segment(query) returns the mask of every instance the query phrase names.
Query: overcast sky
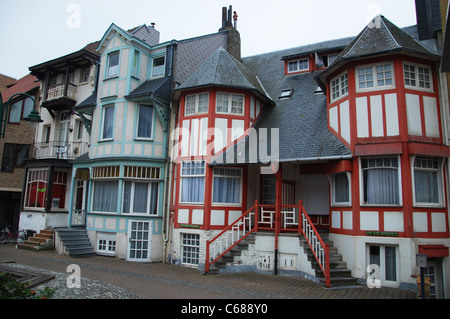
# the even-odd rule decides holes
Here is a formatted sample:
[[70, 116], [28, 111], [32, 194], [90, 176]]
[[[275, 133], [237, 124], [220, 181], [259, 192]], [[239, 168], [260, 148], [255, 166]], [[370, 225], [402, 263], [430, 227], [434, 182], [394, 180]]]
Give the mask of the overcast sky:
[[241, 35], [243, 57], [328, 40], [357, 35], [375, 15], [382, 14], [399, 27], [414, 25], [416, 21], [414, 0], [256, 0], [103, 0], [0, 0], [0, 73], [16, 78], [21, 78], [29, 73], [28, 67], [77, 51], [89, 43], [100, 40], [112, 22], [126, 30], [144, 24], [156, 23], [156, 29], [161, 32], [160, 41], [179, 40], [217, 32], [221, 25], [222, 7], [231, 5], [238, 14], [238, 29]]

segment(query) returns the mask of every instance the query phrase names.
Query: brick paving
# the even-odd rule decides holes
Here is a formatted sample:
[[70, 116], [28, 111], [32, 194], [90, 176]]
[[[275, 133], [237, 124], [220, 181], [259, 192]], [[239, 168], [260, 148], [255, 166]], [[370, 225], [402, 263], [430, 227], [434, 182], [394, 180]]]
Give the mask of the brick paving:
[[[0, 248], [0, 262], [13, 261], [17, 264], [54, 272], [59, 274], [59, 289], [64, 289], [66, 279], [71, 273], [67, 272], [67, 265], [76, 264], [80, 266], [82, 287], [85, 282], [93, 283], [81, 290], [73, 291], [77, 288], [68, 289], [58, 298], [110, 298], [179, 299], [214, 299], [218, 300], [305, 299], [418, 299], [415, 292], [391, 288], [371, 289], [364, 286], [355, 288], [333, 289], [326, 289], [317, 284], [302, 278], [290, 276], [278, 276], [258, 273], [236, 274], [203, 275], [196, 269], [160, 263], [134, 263], [111, 257], [97, 256], [85, 258], [75, 258], [59, 255], [54, 250], [36, 252], [16, 249], [14, 244], [2, 244]], [[109, 294], [90, 291], [89, 286], [93, 289], [98, 289], [103, 282]]]

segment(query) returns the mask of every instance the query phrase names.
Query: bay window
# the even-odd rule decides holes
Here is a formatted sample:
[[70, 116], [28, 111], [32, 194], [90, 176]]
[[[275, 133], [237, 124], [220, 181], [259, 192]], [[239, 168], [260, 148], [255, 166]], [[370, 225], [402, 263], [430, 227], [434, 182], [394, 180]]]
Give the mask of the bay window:
[[197, 114], [206, 113], [208, 112], [209, 100], [209, 93], [202, 93], [200, 94], [195, 94], [186, 96], [185, 105], [185, 115], [190, 115]]
[[181, 203], [204, 203], [205, 183], [205, 161], [194, 161], [192, 162], [183, 162], [181, 165]]
[[344, 96], [348, 94], [348, 73], [346, 72], [331, 80], [331, 100], [335, 100]]
[[[49, 180], [49, 175], [50, 173], [48, 168], [41, 168], [37, 169], [29, 169], [27, 176], [24, 204], [24, 208], [45, 208], [48, 196]], [[52, 183], [51, 204], [51, 209], [65, 209], [65, 201], [67, 186], [67, 177], [68, 173], [65, 171], [55, 170], [53, 173], [53, 179], [49, 182]]]
[[393, 66], [390, 62], [386, 64], [368, 65], [357, 68], [357, 76], [358, 90], [384, 88], [393, 86]]
[[215, 168], [213, 172], [213, 203], [218, 204], [241, 204], [241, 179], [242, 171], [241, 169], [227, 168]]
[[370, 205], [400, 205], [399, 170], [398, 157], [377, 158], [365, 158], [361, 160], [363, 184], [363, 203]]
[[93, 199], [92, 210], [98, 212], [117, 212], [118, 185], [118, 180], [114, 181], [94, 181], [94, 186]]
[[423, 89], [426, 90], [432, 90], [431, 69], [425, 66], [408, 63], [404, 63], [403, 67], [404, 69], [404, 81], [406, 87]]

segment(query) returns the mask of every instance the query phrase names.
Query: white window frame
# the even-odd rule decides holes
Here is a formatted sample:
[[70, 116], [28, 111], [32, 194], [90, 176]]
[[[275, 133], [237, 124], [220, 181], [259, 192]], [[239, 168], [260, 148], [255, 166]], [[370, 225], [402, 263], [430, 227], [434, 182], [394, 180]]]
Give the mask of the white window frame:
[[[243, 177], [243, 172], [242, 168], [233, 168], [215, 167], [213, 170], [212, 196], [212, 204], [218, 206], [241, 206], [242, 204], [242, 195], [243, 185], [242, 181]], [[214, 179], [217, 177], [227, 178], [231, 178], [238, 179], [239, 181], [239, 201], [235, 203], [221, 202], [215, 202], [214, 199], [215, 186]], [[239, 171], [239, 175], [225, 174], [217, 174], [217, 170], [221, 170], [221, 169], [225, 171], [228, 170]]]
[[[183, 161], [185, 162], [181, 162], [180, 169], [180, 181], [179, 185], [180, 189], [179, 200], [180, 204], [185, 204], [183, 205], [190, 204], [203, 204], [205, 199], [206, 179], [206, 162], [204, 161]], [[203, 178], [204, 182], [203, 193], [203, 201], [195, 202], [183, 201], [183, 179], [186, 178], [197, 178], [199, 177]], [[187, 163], [194, 164], [198, 164], [203, 163], [203, 173], [197, 174], [183, 174], [183, 165]]]
[[[120, 73], [120, 51], [116, 51], [109, 53], [107, 56], [106, 79], [111, 78], [118, 77]], [[112, 66], [111, 63], [111, 59], [113, 55], [118, 55], [118, 60], [117, 65]]]
[[140, 74], [141, 55], [139, 51], [135, 49], [133, 54], [132, 65], [132, 73], [131, 75], [136, 78], [139, 78]]
[[[165, 56], [161, 56], [159, 57], [154, 57], [152, 60], [152, 64], [151, 77], [154, 78], [160, 78], [165, 76], [166, 62], [166, 58]], [[164, 59], [164, 64], [156, 66], [155, 63], [156, 65], [157, 60], [161, 60], [159, 59]]]
[[[352, 201], [351, 182], [351, 173], [349, 172], [344, 172], [335, 174], [329, 176], [332, 187], [331, 188], [331, 192], [332, 192], [331, 196], [332, 202], [332, 206], [342, 207], [346, 207], [351, 206]], [[336, 175], [340, 175], [341, 174], [345, 174], [347, 178], [348, 182], [348, 201], [344, 202], [338, 202], [336, 199], [335, 190], [336, 192]]]
[[[361, 206], [374, 207], [398, 207], [403, 205], [402, 187], [401, 168], [401, 158], [397, 155], [385, 156], [369, 156], [359, 157], [360, 179], [360, 202]], [[367, 159], [368, 160], [375, 159], [373, 160], [381, 159], [383, 160], [387, 158], [396, 158], [398, 166], [397, 167], [398, 195], [399, 199], [399, 203], [395, 204], [372, 203], [374, 204], [365, 203], [364, 199], [365, 195], [364, 184], [364, 170], [371, 168], [363, 169], [362, 165], [362, 161]]]
[[[428, 66], [422, 64], [412, 63], [406, 61], [404, 62], [403, 63], [403, 72], [405, 89], [406, 88], [417, 90], [430, 92], [434, 92], [433, 77], [433, 73], [432, 69]], [[422, 68], [428, 70], [429, 74], [429, 83], [430, 87], [428, 88], [420, 86], [419, 72], [419, 68]], [[406, 79], [406, 75], [407, 71], [410, 74], [414, 74], [414, 79], [410, 78]], [[410, 67], [414, 67], [414, 71], [410, 70], [406, 71], [406, 66]], [[409, 83], [409, 84], [405, 83], [412, 80], [416, 82], [413, 84]]]
[[[209, 92], [202, 92], [202, 93], [187, 95], [185, 98], [185, 116], [191, 116], [199, 114], [207, 114], [209, 109]], [[207, 102], [206, 109], [205, 111], [199, 111], [200, 105], [200, 101], [201, 97], [206, 97]], [[194, 99], [193, 103], [194, 103], [193, 107], [193, 111], [192, 113], [188, 113], [188, 100], [190, 99]]]
[[[371, 64], [358, 66], [355, 71], [356, 83], [356, 92], [363, 92], [370, 91], [391, 89], [395, 88], [395, 77], [394, 66], [392, 62], [382, 62], [384, 63]], [[371, 70], [372, 80], [371, 78], [372, 86], [368, 87], [361, 88], [360, 73], [359, 75], [360, 70]], [[382, 77], [378, 78], [379, 74], [386, 74], [387, 72], [391, 72], [391, 78]], [[391, 79], [392, 83], [390, 84], [383, 84], [381, 85], [377, 82], [382, 81], [386, 81], [386, 79]], [[390, 67], [390, 71], [385, 72], [384, 68], [388, 65]], [[383, 67], [383, 71], [380, 73], [378, 69], [379, 67]], [[368, 81], [363, 81], [366, 83]]]
[[[443, 179], [443, 169], [444, 159], [442, 158], [427, 156], [420, 156], [413, 155], [411, 158], [412, 194], [413, 192], [413, 205], [416, 207], [444, 207], [445, 203], [445, 199], [443, 193], [444, 188]], [[434, 203], [432, 202], [418, 202], [416, 197], [415, 180], [415, 173], [416, 169], [420, 171], [428, 171], [437, 173], [438, 201]], [[433, 161], [437, 161], [437, 168], [433, 168], [425, 167], [416, 168], [415, 164], [417, 159], [421, 159], [426, 161], [429, 160]]]
[[[286, 62], [287, 64], [287, 73], [290, 74], [302, 72], [306, 72], [310, 70], [309, 59], [310, 58], [301, 58], [299, 59], [291, 60]], [[295, 69], [292, 69], [291, 71], [291, 65], [294, 66], [295, 64]], [[306, 65], [307, 67], [305, 68], [304, 66]]]
[[[181, 264], [191, 266], [197, 266], [200, 261], [200, 249], [201, 235], [194, 233], [181, 233], [180, 236], [180, 250], [181, 254], [180, 258], [181, 260]], [[199, 245], [194, 245], [192, 241], [197, 241]], [[185, 249], [190, 249], [190, 251], [185, 251]], [[190, 256], [186, 255], [188, 254], [193, 254]], [[191, 261], [197, 261], [196, 263]]]
[[[159, 183], [155, 181], [150, 181], [135, 179], [133, 180], [124, 180], [122, 184], [122, 215], [130, 216], [130, 215], [153, 216], [158, 216], [159, 196]], [[148, 188], [147, 189], [147, 193], [146, 198], [147, 196], [146, 211], [144, 212], [137, 212], [133, 211], [135, 195], [135, 191], [136, 183], [143, 184], [147, 184]], [[128, 206], [128, 212], [125, 212], [124, 208], [125, 202], [125, 191], [126, 183], [131, 183], [130, 195]], [[152, 204], [152, 195], [155, 187], [156, 189], [156, 200], [155, 213], [150, 211]]]
[[349, 72], [345, 71], [330, 80], [330, 101], [336, 101], [344, 97], [348, 96], [348, 89], [349, 91], [348, 82], [348, 73]]
[[[388, 287], [398, 287], [400, 282], [400, 262], [399, 247], [395, 245], [374, 243], [367, 243], [366, 248], [366, 269], [371, 265], [370, 260], [370, 248], [371, 246], [375, 247], [379, 247], [380, 251], [380, 259], [379, 278], [373, 278], [380, 280], [381, 286]], [[395, 271], [396, 281], [386, 279], [386, 247], [394, 248], [395, 249], [396, 273]]]
[[[114, 234], [99, 233], [97, 241], [97, 248], [96, 253], [100, 255], [113, 256], [115, 256], [115, 252], [117, 247], [117, 241]], [[104, 249], [102, 248], [105, 247]]]
[[[215, 110], [217, 114], [224, 114], [241, 116], [245, 115], [245, 95], [243, 94], [235, 93], [221, 92], [217, 92], [216, 97], [216, 103]], [[218, 108], [218, 104], [217, 102], [219, 98], [219, 96], [227, 96], [227, 100], [228, 102], [227, 106], [227, 110], [226, 112], [222, 111], [218, 111], [217, 106]], [[233, 106], [233, 102], [235, 97], [242, 98], [242, 113], [232, 112]]]

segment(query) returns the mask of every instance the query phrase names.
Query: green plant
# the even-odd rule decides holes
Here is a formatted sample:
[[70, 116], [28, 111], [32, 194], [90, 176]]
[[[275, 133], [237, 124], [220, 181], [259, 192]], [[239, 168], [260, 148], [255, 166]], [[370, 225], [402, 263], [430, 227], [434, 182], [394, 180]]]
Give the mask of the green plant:
[[17, 281], [11, 274], [7, 273], [0, 273], [0, 299], [48, 299], [52, 297], [56, 291], [56, 289], [46, 287], [38, 291], [33, 290], [29, 289], [26, 285]]

